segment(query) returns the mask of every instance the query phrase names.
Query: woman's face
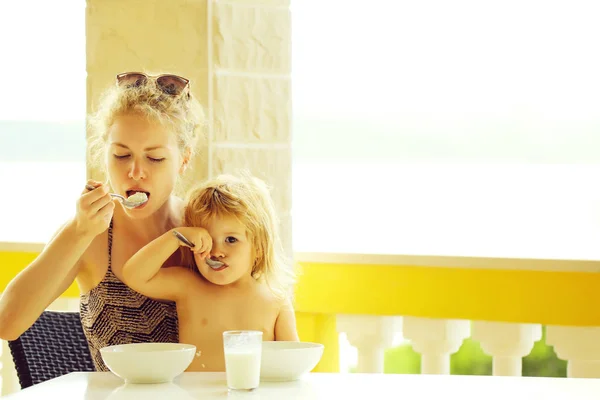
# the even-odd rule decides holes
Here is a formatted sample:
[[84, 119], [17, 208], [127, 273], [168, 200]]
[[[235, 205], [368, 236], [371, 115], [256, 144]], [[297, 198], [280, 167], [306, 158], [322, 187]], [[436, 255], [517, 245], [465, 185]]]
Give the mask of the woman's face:
[[130, 216], [141, 217], [148, 216], [155, 212], [165, 203], [172, 193], [174, 187], [183, 165], [183, 159], [177, 144], [176, 135], [157, 122], [152, 121], [141, 115], [133, 114], [117, 117], [108, 132], [107, 170], [110, 183], [115, 192], [125, 197], [131, 196], [137, 192], [145, 192], [149, 200], [144, 204], [134, 209], [124, 209]]

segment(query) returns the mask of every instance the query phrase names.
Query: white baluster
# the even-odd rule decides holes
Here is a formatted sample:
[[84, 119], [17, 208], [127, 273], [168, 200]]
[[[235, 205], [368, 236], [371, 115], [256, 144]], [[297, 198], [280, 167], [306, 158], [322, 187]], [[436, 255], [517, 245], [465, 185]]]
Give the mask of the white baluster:
[[1, 395], [4, 396], [17, 391], [20, 390], [20, 386], [10, 351], [7, 340], [2, 340], [2, 352], [0, 356], [2, 363], [1, 377], [2, 377]]
[[385, 349], [391, 346], [393, 338], [395, 332], [401, 330], [401, 317], [385, 317], [366, 315], [337, 315], [337, 328], [338, 332], [345, 332], [351, 345], [357, 348], [358, 356], [357, 372], [366, 373], [382, 373], [384, 365], [383, 358]]
[[567, 368], [567, 376], [577, 378], [600, 378], [600, 327], [579, 327], [557, 326], [547, 326], [547, 331], [546, 342], [554, 347], [555, 352], [559, 358], [568, 361]]
[[472, 338], [480, 342], [482, 350], [493, 357], [493, 375], [498, 376], [522, 376], [522, 358], [528, 355], [531, 351], [535, 342], [540, 340], [542, 336], [542, 329], [540, 324], [525, 324], [481, 321], [474, 321], [472, 328]]
[[415, 351], [421, 354], [421, 374], [450, 374], [450, 355], [458, 351], [464, 339], [470, 337], [470, 322], [466, 320], [456, 320], [436, 319], [413, 317], [404, 317], [403, 328], [403, 335], [412, 342], [412, 346]]

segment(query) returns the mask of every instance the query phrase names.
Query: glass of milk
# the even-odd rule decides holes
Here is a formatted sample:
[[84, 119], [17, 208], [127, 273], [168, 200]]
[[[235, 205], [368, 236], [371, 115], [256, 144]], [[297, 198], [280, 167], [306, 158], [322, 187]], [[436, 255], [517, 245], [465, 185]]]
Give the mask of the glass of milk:
[[242, 390], [247, 391], [255, 389], [259, 386], [260, 377], [263, 331], [258, 331], [242, 330], [240, 331], [227, 331], [223, 332], [223, 338], [227, 385], [230, 390]]

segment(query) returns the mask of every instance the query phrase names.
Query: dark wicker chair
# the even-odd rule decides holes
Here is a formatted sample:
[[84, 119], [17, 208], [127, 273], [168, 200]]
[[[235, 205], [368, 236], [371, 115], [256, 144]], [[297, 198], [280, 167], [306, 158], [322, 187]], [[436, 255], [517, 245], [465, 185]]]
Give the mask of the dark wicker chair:
[[37, 321], [17, 339], [8, 343], [15, 365], [18, 378], [22, 389], [75, 371], [93, 372], [95, 369], [86, 339], [83, 332], [78, 312], [66, 312], [44, 311]]

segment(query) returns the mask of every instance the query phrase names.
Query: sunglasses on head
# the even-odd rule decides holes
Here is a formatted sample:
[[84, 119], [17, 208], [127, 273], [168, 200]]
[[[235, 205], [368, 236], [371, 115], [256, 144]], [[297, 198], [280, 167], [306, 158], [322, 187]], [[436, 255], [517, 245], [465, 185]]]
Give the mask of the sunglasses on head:
[[[179, 76], [171, 74], [166, 74], [155, 76], [149, 76], [143, 73], [135, 72], [127, 72], [116, 75], [116, 82], [118, 86], [138, 87], [146, 83], [148, 79], [153, 79], [161, 90], [166, 94], [174, 96], [177, 96], [184, 92], [184, 90], [189, 89], [189, 80]], [[188, 98], [189, 96], [189, 90], [188, 92]]]

